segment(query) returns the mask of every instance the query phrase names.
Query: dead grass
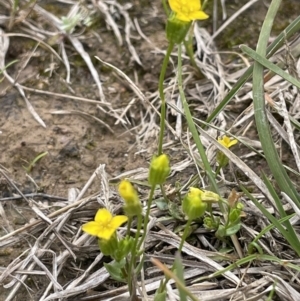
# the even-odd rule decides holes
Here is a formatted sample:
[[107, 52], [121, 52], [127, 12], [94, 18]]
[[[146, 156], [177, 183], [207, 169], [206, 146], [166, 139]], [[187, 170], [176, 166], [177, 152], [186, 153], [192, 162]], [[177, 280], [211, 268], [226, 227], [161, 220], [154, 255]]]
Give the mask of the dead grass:
[[[148, 20], [134, 17], [133, 4], [106, 0], [92, 2], [87, 5], [65, 3], [69, 19], [79, 13], [85, 15], [74, 30], [67, 30], [59, 16], [33, 2], [29, 4], [21, 2], [20, 10], [13, 14], [7, 1], [0, 1], [0, 6], [6, 13], [0, 16], [1, 23], [6, 25], [9, 21], [11, 33], [7, 27], [0, 32], [0, 67], [7, 82], [18, 90], [32, 116], [43, 127], [47, 126], [28, 99], [28, 93], [71, 99], [92, 104], [114, 121], [114, 125], [81, 110], [51, 110], [51, 114], [79, 114], [92, 118], [112, 133], [118, 124], [133, 135], [135, 140], [131, 147], [134, 154], [143, 154], [148, 160], [155, 151], [159, 129], [158, 120], [160, 104], [158, 93], [144, 88], [140, 70], [143, 66], [136, 40], [149, 44], [150, 59], [162, 58], [165, 51], [149, 39], [139, 24]], [[110, 184], [127, 177], [140, 184], [139, 192], [145, 202], [147, 198], [147, 168], [141, 167], [126, 171], [113, 178], [109, 178], [99, 158], [99, 165], [80, 192], [74, 188], [69, 191], [67, 200], [44, 199], [37, 201], [32, 197], [26, 197], [11, 176], [11, 172], [2, 166], [1, 171], [3, 181], [14, 187], [31, 212], [32, 220], [15, 230], [6, 211], [8, 199], [1, 199], [0, 208], [2, 227], [6, 233], [0, 237], [1, 250], [21, 245], [24, 251], [1, 267], [0, 282], [8, 293], [4, 300], [19, 300], [26, 294], [26, 300], [128, 300], [127, 287], [111, 280], [103, 265], [107, 259], [97, 252], [96, 240], [81, 232], [81, 225], [93, 217], [98, 207], [105, 207], [115, 213], [121, 211], [122, 201]], [[259, 175], [261, 170], [267, 171], [260, 144], [254, 127], [251, 80], [242, 88], [232, 102], [222, 111], [208, 128], [204, 130], [201, 125], [237, 81], [250, 62], [239, 53], [231, 52], [233, 60], [225, 65], [223, 61], [223, 53], [218, 51], [213, 39], [221, 30], [212, 35], [205, 29], [196, 24], [194, 28], [197, 65], [205, 76], [206, 80], [199, 80], [190, 66], [187, 55], [184, 62], [184, 84], [186, 94], [210, 162], [214, 164], [217, 149], [221, 149], [231, 159], [231, 167], [220, 174], [218, 181], [224, 196], [241, 183], [245, 186], [252, 187], [254, 196], [261, 201], [272, 214], [276, 214], [273, 204], [273, 199]], [[215, 272], [221, 270], [238, 259], [238, 254], [247, 254], [248, 244], [267, 224], [266, 219], [250, 201], [243, 196], [244, 211], [248, 215], [243, 221], [238, 237], [239, 250], [234, 250], [229, 241], [220, 241], [209, 231], [196, 224], [194, 234], [183, 246], [186, 286], [201, 300], [264, 300], [273, 289], [280, 300], [300, 300], [300, 286], [298, 274], [288, 268], [277, 263], [257, 260], [224, 273], [222, 277], [210, 277]], [[20, 72], [27, 68], [39, 47], [45, 47], [56, 63], [63, 63], [65, 77], [60, 79], [72, 90], [72, 74], [70, 66], [74, 63], [67, 53], [70, 47], [80, 56], [90, 72], [95, 90], [95, 99], [64, 93], [57, 93], [33, 87], [20, 82], [17, 75], [11, 75], [9, 70], [4, 70], [10, 39], [22, 36], [35, 41], [35, 46], [22, 63]], [[184, 194], [190, 185], [206, 187], [207, 183], [195, 146], [186, 127], [176, 84], [176, 77], [173, 70], [177, 54], [173, 53], [168, 77], [165, 82], [166, 99], [169, 107], [164, 151], [171, 156], [172, 172], [166, 192], [177, 211], [179, 206], [174, 187], [175, 181], [180, 181], [181, 187], [178, 193]], [[268, 116], [278, 148], [292, 175], [296, 186], [300, 184], [299, 133], [293, 132], [289, 119], [300, 120], [300, 102], [299, 91], [277, 76], [267, 77], [265, 88]], [[155, 202], [152, 207], [145, 249], [146, 257], [145, 266], [138, 281], [139, 295], [145, 300], [152, 300], [162, 276], [159, 270], [150, 263], [150, 258], [155, 258], [168, 265], [172, 263], [180, 242], [180, 226], [184, 228], [184, 221], [179, 219], [171, 208], [164, 211], [159, 210], [157, 204], [161, 196], [157, 193]], [[101, 46], [103, 42], [95, 29], [90, 31], [82, 22], [88, 18], [101, 18], [120, 46], [125, 46], [135, 68], [129, 77], [119, 66], [117, 61], [113, 64], [97, 58], [131, 93], [123, 105], [110, 100], [109, 86], [101, 81], [103, 75], [86, 49], [88, 34], [96, 35]], [[265, 235], [258, 243], [265, 253], [299, 265], [299, 260], [275, 229]], [[287, 66], [297, 68], [299, 54], [297, 50], [299, 44], [298, 35], [291, 45], [282, 48], [274, 58], [274, 62], [286, 62], [286, 56], [292, 54], [296, 62]], [[221, 148], [216, 139], [225, 132], [233, 135], [240, 141], [240, 147], [233, 153]], [[156, 14], [161, 8], [159, 1], [147, 6], [149, 14]], [[168, 286], [169, 300], [176, 300], [176, 293], [171, 280]], [[61, 42], [54, 47], [49, 44], [49, 37], [61, 38]], [[291, 220], [298, 233], [299, 213]], [[292, 208], [289, 202], [283, 197], [287, 212]], [[90, 188], [93, 183], [100, 188], [95, 191]], [[205, 277], [205, 281], [198, 281], [199, 277]], [[37, 284], [36, 276], [40, 279], [41, 284]]]

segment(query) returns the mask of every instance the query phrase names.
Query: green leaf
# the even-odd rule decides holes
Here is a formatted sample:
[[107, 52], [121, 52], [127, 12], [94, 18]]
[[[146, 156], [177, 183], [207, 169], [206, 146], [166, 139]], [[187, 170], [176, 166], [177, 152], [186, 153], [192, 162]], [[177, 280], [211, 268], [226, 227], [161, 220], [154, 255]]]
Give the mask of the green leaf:
[[105, 268], [113, 279], [120, 282], [123, 282], [127, 283], [127, 279], [125, 277], [122, 271], [122, 270], [125, 266], [126, 262], [124, 258], [122, 261], [118, 262], [115, 261], [111, 263], [104, 263]]
[[[218, 115], [237, 93], [251, 76], [253, 71], [253, 66], [250, 66], [240, 78], [236, 84], [232, 88], [229, 92], [207, 119], [206, 122], [209, 123]], [[294, 34], [300, 30], [300, 16], [299, 16], [277, 36], [277, 38], [268, 46], [267, 51], [267, 58], [271, 57], [285, 42], [289, 38]]]
[[118, 249], [115, 251], [114, 256], [113, 256], [116, 261], [120, 261], [126, 257], [131, 251], [134, 242], [134, 238], [129, 236], [127, 236], [127, 237], [123, 239], [118, 242]]
[[263, 57], [249, 47], [245, 45], [241, 45], [240, 47], [243, 52], [247, 54], [251, 57], [256, 61], [262, 65], [280, 76], [292, 84], [299, 88], [300, 88], [300, 82], [295, 78], [283, 70], [279, 67], [272, 63], [267, 59]]
[[155, 200], [155, 204], [156, 204], [159, 210], [164, 211], [168, 209], [168, 203], [164, 198], [160, 198], [162, 199]]
[[235, 225], [229, 226], [231, 227], [226, 228], [225, 233], [226, 236], [230, 236], [236, 233], [240, 230], [241, 225], [240, 222]]
[[155, 295], [154, 300], [155, 301], [166, 301], [166, 291], [159, 293]]
[[[179, 252], [176, 253], [176, 254], [174, 266], [175, 270], [175, 273], [183, 285], [185, 285], [184, 276], [184, 270], [181, 257], [180, 256]], [[177, 281], [176, 284], [176, 285], [179, 292], [180, 300], [181, 301], [187, 301], [187, 295], [185, 291], [186, 290], [183, 290], [181, 286], [177, 285]]]
[[170, 215], [174, 218], [178, 220], [184, 220], [184, 216], [181, 209], [181, 205], [180, 207], [178, 204], [171, 202], [168, 203], [168, 208]]

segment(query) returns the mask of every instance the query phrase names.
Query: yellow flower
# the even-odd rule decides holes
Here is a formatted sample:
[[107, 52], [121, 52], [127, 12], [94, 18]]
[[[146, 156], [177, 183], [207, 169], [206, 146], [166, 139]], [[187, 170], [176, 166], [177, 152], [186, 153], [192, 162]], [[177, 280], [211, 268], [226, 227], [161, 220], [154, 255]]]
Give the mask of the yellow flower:
[[231, 140], [230, 138], [225, 135], [222, 139], [220, 138], [218, 138], [218, 142], [225, 147], [229, 149], [232, 146], [238, 143], [238, 140], [236, 139]]
[[95, 220], [87, 223], [82, 226], [82, 230], [87, 233], [102, 239], [109, 240], [112, 235], [114, 234], [118, 227], [119, 227], [128, 220], [127, 216], [122, 215], [116, 216], [113, 217], [111, 213], [106, 209], [102, 208], [104, 209], [99, 209], [95, 217]]
[[189, 22], [195, 20], [203, 20], [208, 18], [209, 16], [201, 10], [201, 1], [199, 0], [169, 0], [169, 4], [172, 10], [172, 11], [176, 13], [176, 18], [182, 21]]

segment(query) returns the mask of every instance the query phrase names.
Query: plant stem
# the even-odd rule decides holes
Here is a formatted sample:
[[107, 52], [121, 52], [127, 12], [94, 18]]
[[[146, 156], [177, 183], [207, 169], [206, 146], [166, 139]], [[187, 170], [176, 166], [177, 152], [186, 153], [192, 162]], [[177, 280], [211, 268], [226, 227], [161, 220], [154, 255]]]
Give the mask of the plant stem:
[[160, 74], [159, 81], [159, 94], [161, 101], [161, 106], [160, 127], [159, 139], [158, 148], [158, 155], [162, 155], [162, 149], [163, 139], [165, 127], [166, 106], [166, 104], [164, 92], [164, 87], [163, 85], [169, 59], [172, 51], [174, 47], [174, 43], [170, 42], [168, 46], [166, 54], [164, 58]]
[[147, 208], [144, 220], [143, 234], [140, 240], [136, 249], [139, 250], [140, 250], [141, 246], [143, 243], [145, 239], [147, 231], [147, 227], [149, 219], [150, 211], [151, 206], [153, 198], [155, 187], [155, 185], [152, 185], [151, 188], [149, 197], [148, 202]]

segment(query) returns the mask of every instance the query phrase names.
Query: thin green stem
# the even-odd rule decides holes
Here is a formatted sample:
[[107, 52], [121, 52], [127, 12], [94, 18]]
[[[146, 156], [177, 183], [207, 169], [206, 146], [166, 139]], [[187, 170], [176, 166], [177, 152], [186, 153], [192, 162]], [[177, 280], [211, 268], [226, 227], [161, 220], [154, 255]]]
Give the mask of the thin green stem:
[[147, 208], [144, 220], [143, 234], [140, 240], [136, 249], [139, 251], [145, 239], [147, 232], [147, 227], [149, 219], [150, 211], [151, 206], [153, 198], [155, 187], [155, 185], [152, 185], [150, 192], [149, 198], [148, 201]]
[[141, 214], [137, 216], [137, 222], [138, 222], [137, 226], [137, 230], [135, 236], [134, 242], [132, 248], [131, 257], [128, 269], [127, 271], [128, 275], [128, 283], [130, 295], [132, 295], [132, 280], [134, 276], [134, 269], [136, 262], [136, 254], [138, 249], [136, 248], [139, 238], [141, 230], [142, 224], [142, 218]]
[[170, 12], [169, 8], [166, 2], [166, 0], [162, 0], [163, 7], [166, 15], [169, 16]]
[[[190, 227], [192, 220], [190, 219], [188, 219], [187, 223], [184, 230], [183, 234], [181, 238], [181, 243], [180, 241], [179, 249], [178, 249], [181, 254], [182, 250], [182, 249], [185, 241], [189, 233]], [[173, 266], [174, 268], [174, 263]], [[173, 268], [172, 269], [173, 271]]]
[[[180, 244], [178, 249], [181, 254], [182, 250], [185, 241], [189, 233], [190, 226], [192, 221], [193, 220], [189, 219], [185, 227], [183, 234], [181, 238]], [[171, 278], [166, 275], [166, 278], [161, 283], [159, 289], [158, 287], [158, 292], [160, 293], [164, 291], [168, 282], [170, 279]], [[174, 262], [170, 270], [173, 271], [174, 271], [175, 267], [175, 262]]]
[[174, 47], [174, 43], [170, 42], [168, 46], [166, 54], [164, 58], [160, 74], [159, 81], [159, 93], [161, 101], [161, 107], [160, 126], [160, 130], [158, 148], [158, 155], [162, 155], [162, 149], [163, 139], [165, 128], [166, 105], [166, 104], [164, 92], [164, 85], [163, 85], [169, 59], [172, 51]]
[[126, 232], [126, 236], [129, 236], [131, 232], [132, 217], [128, 217], [127, 228]]
[[[190, 62], [194, 69], [196, 70], [197, 74], [201, 80], [202, 79], [205, 78], [205, 77], [200, 69], [197, 64], [194, 57], [193, 44], [193, 37], [191, 33], [191, 31], [188, 35], [188, 40], [184, 40], [184, 45], [187, 53], [190, 59]], [[190, 27], [193, 28], [193, 27], [194, 26]]]
[[[181, 45], [178, 45], [178, 85], [180, 96], [184, 110], [185, 115], [188, 125], [189, 129], [191, 132], [201, 158], [207, 175], [211, 185], [211, 189], [216, 193], [220, 195], [218, 187], [215, 178], [215, 176], [212, 170], [204, 149], [204, 148], [195, 125], [187, 102], [185, 96], [183, 89], [182, 72], [182, 64], [181, 49]], [[219, 205], [220, 209], [223, 214], [225, 213], [225, 209], [221, 201], [219, 201]]]

